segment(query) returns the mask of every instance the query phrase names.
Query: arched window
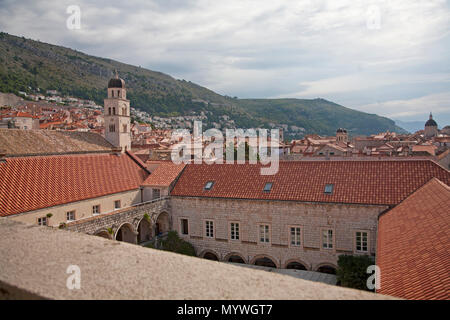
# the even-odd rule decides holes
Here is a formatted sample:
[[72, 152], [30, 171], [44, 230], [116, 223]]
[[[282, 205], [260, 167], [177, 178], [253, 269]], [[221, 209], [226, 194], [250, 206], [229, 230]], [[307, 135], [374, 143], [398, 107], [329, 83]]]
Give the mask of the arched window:
[[113, 115], [116, 115], [116, 109], [117, 108], [113, 107]]
[[111, 107], [109, 107], [109, 115], [111, 115]]

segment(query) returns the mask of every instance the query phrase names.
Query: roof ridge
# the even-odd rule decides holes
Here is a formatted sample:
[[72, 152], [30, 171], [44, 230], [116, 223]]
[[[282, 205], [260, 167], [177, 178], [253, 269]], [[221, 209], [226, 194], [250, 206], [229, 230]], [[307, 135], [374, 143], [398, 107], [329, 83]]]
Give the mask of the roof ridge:
[[142, 160], [131, 152], [132, 151], [126, 150], [125, 153], [133, 160], [142, 168], [150, 175], [151, 173]]

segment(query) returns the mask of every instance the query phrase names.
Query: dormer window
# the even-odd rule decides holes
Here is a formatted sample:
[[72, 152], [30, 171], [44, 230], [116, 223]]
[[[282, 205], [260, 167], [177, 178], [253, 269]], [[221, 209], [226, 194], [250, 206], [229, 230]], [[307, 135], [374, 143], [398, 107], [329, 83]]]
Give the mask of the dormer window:
[[267, 182], [264, 187], [263, 191], [266, 192], [270, 192], [273, 184], [272, 182]]
[[214, 185], [214, 181], [208, 181], [205, 185], [204, 189], [206, 190], [210, 190], [213, 186]]
[[332, 184], [327, 184], [325, 185], [325, 189], [324, 193], [327, 194], [331, 194], [333, 193], [334, 185]]

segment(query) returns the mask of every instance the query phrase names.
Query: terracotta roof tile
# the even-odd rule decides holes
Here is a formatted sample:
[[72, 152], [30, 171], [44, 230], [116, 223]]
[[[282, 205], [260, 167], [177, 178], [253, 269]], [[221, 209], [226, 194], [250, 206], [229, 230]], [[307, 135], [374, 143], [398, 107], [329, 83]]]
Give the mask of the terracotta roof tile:
[[143, 184], [145, 186], [170, 186], [175, 179], [177, 178], [184, 168], [186, 166], [183, 163], [178, 165], [173, 163], [169, 161], [162, 161], [158, 166], [146, 179]]
[[139, 188], [141, 184], [148, 175], [147, 170], [143, 168], [127, 154], [118, 155], [110, 154], [90, 154], [88, 155], [65, 155], [7, 158], [5, 162], [0, 162], [0, 216], [5, 216], [72, 202], [92, 198]]
[[410, 299], [450, 299], [450, 200], [450, 187], [437, 179], [433, 178], [393, 209], [382, 215], [379, 219], [377, 246], [377, 263], [381, 271], [381, 287], [379, 293]]
[[[431, 161], [423, 160], [403, 161], [280, 161], [278, 173], [271, 176], [260, 175], [261, 164], [237, 164], [233, 165], [225, 164], [188, 164], [181, 175], [171, 193], [174, 196], [209, 197], [248, 199], [265, 199], [316, 202], [350, 203], [396, 205], [434, 176], [450, 184], [450, 172]], [[333, 194], [324, 194], [325, 184], [334, 184]], [[262, 192], [266, 182], [274, 182], [271, 192]], [[215, 181], [213, 188], [208, 191], [204, 191], [206, 181]]]

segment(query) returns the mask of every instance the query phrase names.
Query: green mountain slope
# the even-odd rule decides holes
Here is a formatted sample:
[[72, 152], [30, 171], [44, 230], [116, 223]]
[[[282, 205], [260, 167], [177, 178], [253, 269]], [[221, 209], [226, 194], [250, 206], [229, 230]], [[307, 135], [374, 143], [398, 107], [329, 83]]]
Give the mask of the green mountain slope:
[[212, 122], [218, 122], [221, 115], [227, 115], [234, 120], [237, 127], [267, 127], [269, 123], [301, 127], [306, 130], [300, 133], [334, 134], [337, 127], [346, 127], [352, 135], [377, 133], [384, 130], [403, 131], [389, 119], [352, 110], [322, 99], [309, 100], [303, 99], [235, 99], [223, 96], [189, 81], [175, 79], [165, 74], [107, 59], [92, 56], [70, 49], [10, 35], [6, 33], [0, 33], [0, 91], [16, 93], [20, 91], [28, 92], [37, 87], [45, 90], [56, 89], [63, 94], [96, 101], [100, 105], [106, 96], [106, 85], [116, 69], [127, 85], [129, 98], [132, 106], [154, 115], [165, 116], [187, 115], [193, 112], [207, 111], [208, 121], [205, 127], [210, 127]]

